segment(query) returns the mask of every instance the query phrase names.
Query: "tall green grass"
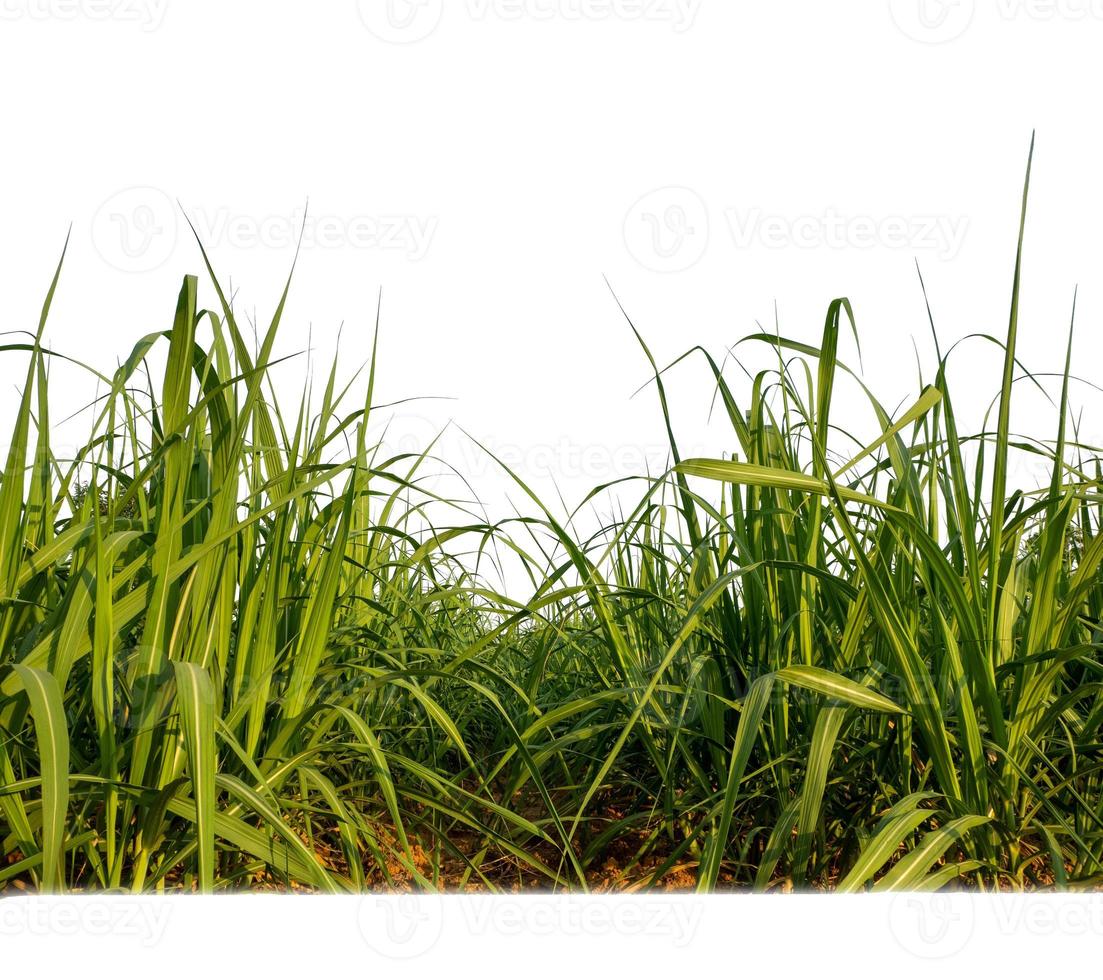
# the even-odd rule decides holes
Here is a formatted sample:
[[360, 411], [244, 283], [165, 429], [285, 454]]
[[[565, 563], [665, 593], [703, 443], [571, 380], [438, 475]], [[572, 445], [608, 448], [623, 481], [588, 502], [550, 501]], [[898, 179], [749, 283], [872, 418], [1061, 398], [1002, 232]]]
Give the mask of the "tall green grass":
[[[272, 383], [283, 300], [254, 347], [207, 263], [217, 309], [200, 309], [197, 278], [185, 277], [169, 330], [142, 338], [101, 388], [87, 442], [68, 459], [52, 446], [46, 320], [59, 276], [54, 276], [35, 335], [3, 346], [26, 366], [0, 496], [0, 886], [147, 890], [273, 887], [342, 892], [374, 887], [605, 887], [610, 859], [625, 886], [896, 888], [1090, 886], [1103, 874], [1101, 623], [1103, 619], [1103, 504], [1100, 459], [1070, 436], [1067, 359], [1051, 442], [1021, 442], [1010, 433], [1022, 249], [1021, 233], [994, 429], [959, 432], [944, 354], [905, 410], [891, 414], [839, 354], [860, 336], [849, 301], [831, 303], [818, 347], [759, 332], [741, 341], [773, 352], [774, 367], [734, 381], [708, 352], [694, 349], [731, 427], [734, 455], [684, 460], [677, 450], [661, 371], [646, 349], [674, 460], [669, 473], [646, 480], [633, 509], [587, 538], [527, 488], [528, 516], [496, 524], [418, 485], [429, 454], [389, 456], [370, 438], [376, 363], [351, 382], [332, 371], [292, 407]], [[857, 442], [832, 421], [833, 393], [840, 377], [861, 384], [879, 431]], [[1014, 487], [1008, 468], [1017, 452], [1045, 460], [1051, 478], [1039, 488]], [[488, 571], [507, 553], [533, 585], [511, 597]]]

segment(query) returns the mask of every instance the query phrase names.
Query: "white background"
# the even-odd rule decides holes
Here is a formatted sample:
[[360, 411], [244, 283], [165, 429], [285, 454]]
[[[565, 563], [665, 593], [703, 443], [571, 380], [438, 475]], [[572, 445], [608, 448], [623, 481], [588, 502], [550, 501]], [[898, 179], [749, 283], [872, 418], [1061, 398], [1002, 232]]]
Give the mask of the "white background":
[[[649, 372], [604, 276], [663, 364], [697, 343], [717, 354], [762, 324], [803, 340], [817, 340], [829, 300], [844, 294], [856, 305], [867, 377], [890, 411], [916, 390], [915, 341], [930, 381], [933, 352], [914, 265], [921, 262], [943, 344], [975, 331], [1005, 335], [1022, 176], [1032, 127], [1039, 135], [1026, 255], [1021, 354], [1032, 370], [1059, 370], [1074, 285], [1081, 284], [1077, 367], [1098, 361], [1103, 207], [1097, 54], [1103, 41], [1103, 2], [1019, 0], [740, 3], [700, 0], [372, 0], [319, 3], [146, 0], [2, 0], [0, 26], [4, 329], [31, 328], [70, 223], [73, 240], [47, 336], [52, 345], [108, 371], [142, 333], [169, 326], [181, 275], [203, 269], [176, 202], [194, 219], [240, 309], [267, 323], [289, 268], [304, 204], [323, 223], [307, 235], [279, 345], [283, 354], [311, 348], [318, 371], [328, 366], [343, 322], [342, 367], [351, 371], [367, 358], [377, 290], [383, 289], [380, 399], [443, 396], [403, 407], [390, 430], [399, 449], [421, 444], [451, 419], [505, 457], [552, 502], [554, 476], [571, 502], [603, 480], [665, 465], [664, 436], [651, 392], [630, 398]], [[670, 380], [675, 423], [687, 454], [732, 451], [727, 425], [708, 426], [709, 380], [700, 359], [676, 369]], [[998, 386], [998, 351], [974, 341], [951, 364], [974, 427]], [[494, 508], [509, 484], [453, 429], [440, 448]], [[56, 368], [55, 402], [76, 409], [96, 392], [86, 376]], [[1053, 414], [1024, 388], [1016, 427], [1052, 433]], [[304, 356], [284, 375], [292, 408], [307, 370]], [[871, 433], [872, 415], [855, 398], [847, 423]], [[1090, 409], [1090, 389], [1079, 387], [1073, 399]], [[4, 378], [22, 376], [9, 356]], [[1084, 436], [1100, 435], [1089, 412]]]
[[718, 967], [755, 974], [822, 977], [887, 976], [906, 978], [1050, 975], [1081, 966], [1090, 977], [1103, 947], [1103, 899], [1098, 895], [1028, 894], [705, 896], [655, 894], [587, 897], [566, 895], [295, 897], [290, 896], [13, 898], [0, 901], [0, 941], [6, 969], [41, 969], [42, 963], [75, 965], [81, 976], [193, 977], [197, 975], [324, 975], [339, 967], [341, 977], [366, 978], [515, 975], [536, 978], [694, 975]]
[[[1059, 370], [1074, 285], [1081, 284], [1075, 369], [1099, 381], [1103, 192], [1098, 53], [1103, 45], [1103, 2], [731, 0], [443, 0], [293, 3], [286, 0], [0, 0], [2, 330], [31, 329], [70, 224], [73, 238], [47, 335], [49, 344], [108, 372], [141, 334], [169, 327], [181, 275], [203, 269], [176, 203], [196, 221], [221, 276], [237, 290], [237, 307], [267, 322], [289, 267], [304, 202], [323, 223], [311, 230], [296, 273], [279, 350], [311, 350], [320, 369], [329, 363], [343, 322], [342, 369], [350, 372], [368, 356], [377, 291], [383, 290], [380, 397], [449, 396], [398, 411], [391, 435], [409, 446], [451, 419], [510, 459], [541, 493], [576, 500], [594, 483], [665, 464], [664, 436], [653, 397], [629, 397], [649, 373], [604, 276], [663, 364], [697, 343], [717, 353], [777, 315], [782, 333], [815, 342], [831, 298], [848, 295], [856, 307], [868, 380], [891, 410], [917, 388], [914, 340], [930, 380], [933, 354], [914, 263], [921, 263], [944, 345], [971, 332], [1005, 333], [1023, 172], [1032, 128], [1039, 130], [1025, 263], [1021, 356], [1035, 370]], [[670, 381], [676, 425], [688, 452], [731, 452], [731, 433], [707, 423], [710, 389], [703, 362], [680, 366]], [[998, 354], [975, 341], [952, 363], [968, 423], [975, 425], [998, 384]], [[453, 431], [441, 445], [493, 509], [509, 488]], [[55, 366], [55, 421], [96, 394], [86, 375]], [[1049, 432], [1054, 421], [1038, 398], [1024, 397], [1012, 418], [1017, 428]], [[10, 405], [24, 360], [3, 354], [1, 408]], [[1074, 389], [1087, 439], [1101, 435], [1089, 388]], [[292, 406], [306, 374], [305, 356], [283, 375]], [[844, 403], [855, 424], [869, 432], [873, 418], [853, 399]]]

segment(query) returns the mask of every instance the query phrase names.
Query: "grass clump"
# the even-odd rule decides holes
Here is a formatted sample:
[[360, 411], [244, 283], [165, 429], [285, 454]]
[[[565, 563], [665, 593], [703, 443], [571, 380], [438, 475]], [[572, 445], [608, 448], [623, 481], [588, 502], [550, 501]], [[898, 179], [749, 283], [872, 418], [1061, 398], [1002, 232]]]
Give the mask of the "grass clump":
[[[858, 333], [849, 302], [832, 302], [818, 347], [759, 332], [745, 339], [776, 354], [776, 366], [735, 385], [713, 357], [698, 350], [738, 450], [728, 458], [682, 459], [672, 433], [661, 372], [651, 360], [673, 460], [626, 514], [585, 538], [529, 491], [530, 514], [498, 525], [418, 486], [426, 453], [388, 457], [369, 438], [376, 362], [359, 388], [331, 373], [290, 415], [271, 382], [283, 301], [254, 349], [208, 265], [218, 309], [200, 309], [197, 279], [185, 277], [170, 330], [143, 338], [102, 387], [88, 441], [70, 459], [57, 456], [51, 443], [48, 361], [41, 339], [57, 275], [32, 340], [6, 344], [7, 357], [29, 358], [0, 493], [0, 887], [127, 890], [285, 888], [337, 893], [373, 887], [713, 887], [877, 889], [1088, 887], [1103, 873], [1103, 779], [1100, 768], [1103, 517], [1099, 459], [1070, 435], [1066, 365], [1052, 442], [1019, 444], [1010, 433], [1022, 236], [994, 430], [960, 433], [942, 351], [933, 377], [902, 412], [889, 413], [863, 384], [880, 432], [856, 445], [832, 423], [833, 390], [840, 375], [862, 380], [838, 353]], [[1045, 460], [1051, 478], [1040, 488], [1012, 487], [1008, 463], [1017, 451]], [[486, 574], [506, 553], [526, 571], [532, 590], [511, 597]], [[153, 355], [162, 358], [159, 386], [140, 381]]]

